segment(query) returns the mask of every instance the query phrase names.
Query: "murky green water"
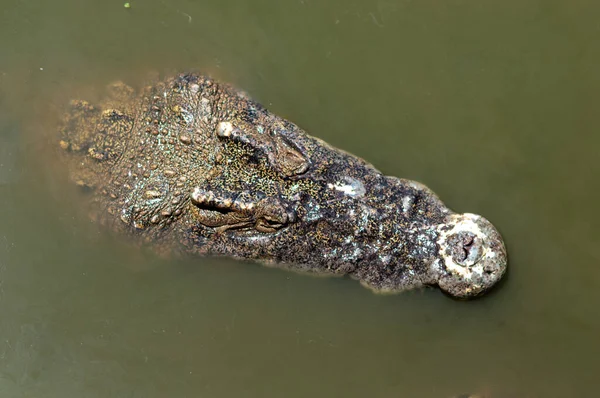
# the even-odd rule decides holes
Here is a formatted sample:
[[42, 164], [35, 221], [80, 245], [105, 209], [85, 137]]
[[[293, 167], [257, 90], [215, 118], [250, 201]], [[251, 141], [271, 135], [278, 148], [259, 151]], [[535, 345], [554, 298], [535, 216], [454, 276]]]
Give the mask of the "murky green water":
[[[350, 0], [244, 1], [134, 0], [126, 10], [122, 1], [52, 1], [0, 0], [0, 397], [445, 397], [469, 391], [489, 392], [494, 397], [596, 397], [600, 367], [600, 256], [599, 252], [600, 102], [600, 5], [597, 1], [523, 0], [380, 1]], [[116, 78], [137, 84], [149, 71], [202, 70], [243, 87], [271, 109], [335, 145], [368, 159], [385, 173], [424, 181], [453, 209], [483, 214], [501, 229], [509, 249], [510, 271], [507, 281], [489, 297], [473, 302], [454, 302], [433, 289], [380, 298], [349, 280], [318, 279], [226, 260], [172, 261], [141, 252], [98, 228], [73, 210], [78, 204], [64, 176], [53, 172], [52, 118], [68, 98], [88, 95]]]

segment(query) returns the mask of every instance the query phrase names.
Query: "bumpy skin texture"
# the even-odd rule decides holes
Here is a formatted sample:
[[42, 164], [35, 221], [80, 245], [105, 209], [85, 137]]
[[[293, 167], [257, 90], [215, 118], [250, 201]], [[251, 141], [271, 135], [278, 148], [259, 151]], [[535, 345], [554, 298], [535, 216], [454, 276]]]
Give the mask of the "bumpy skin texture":
[[105, 99], [95, 106], [80, 100], [73, 101], [62, 125], [60, 142], [73, 180], [91, 194], [95, 219], [158, 247], [195, 254], [255, 259], [296, 270], [350, 276], [377, 292], [395, 292], [426, 285], [437, 285], [451, 296], [466, 298], [480, 295], [501, 279], [506, 270], [507, 256], [501, 236], [489, 222], [480, 216], [453, 213], [426, 187], [416, 182], [383, 175], [370, 164], [308, 135], [296, 125], [271, 113], [240, 91], [201, 75], [185, 74], [156, 83], [138, 93], [122, 83], [111, 84]]

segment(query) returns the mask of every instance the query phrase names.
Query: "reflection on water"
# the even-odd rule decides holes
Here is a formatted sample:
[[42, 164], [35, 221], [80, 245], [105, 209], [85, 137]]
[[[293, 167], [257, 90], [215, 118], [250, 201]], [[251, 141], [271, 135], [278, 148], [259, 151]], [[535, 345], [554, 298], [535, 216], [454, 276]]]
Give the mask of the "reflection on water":
[[[0, 0], [0, 177], [0, 397], [221, 397], [308, 396], [445, 397], [469, 391], [484, 391], [498, 397], [595, 396], [599, 353], [597, 304], [600, 300], [598, 183], [598, 122], [596, 118], [600, 87], [596, 66], [600, 60], [596, 17], [600, 4], [585, 1], [505, 2], [453, 1], [441, 4], [407, 1], [233, 1], [145, 0], [125, 9], [122, 2], [34, 1]], [[368, 159], [386, 173], [423, 181], [453, 209], [482, 214], [500, 228], [511, 255], [508, 280], [489, 297], [473, 302], [454, 302], [433, 289], [394, 296], [376, 296], [349, 280], [313, 278], [228, 260], [167, 260], [139, 250], [100, 229], [77, 211], [77, 194], [54, 165], [53, 119], [69, 97], [90, 97], [114, 78], [139, 85], [149, 73], [198, 68], [241, 86], [266, 105], [326, 141]]]

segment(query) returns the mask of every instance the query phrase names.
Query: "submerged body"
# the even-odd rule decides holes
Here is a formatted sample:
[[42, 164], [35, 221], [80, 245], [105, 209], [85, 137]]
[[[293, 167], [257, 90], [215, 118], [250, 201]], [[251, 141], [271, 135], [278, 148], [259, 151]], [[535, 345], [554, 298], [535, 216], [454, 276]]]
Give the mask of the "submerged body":
[[63, 124], [60, 141], [73, 181], [89, 190], [98, 221], [157, 246], [201, 255], [219, 255], [260, 260], [293, 269], [327, 274], [348, 275], [376, 291], [393, 292], [428, 285], [437, 285], [452, 296], [466, 298], [479, 295], [494, 285], [505, 274], [507, 259], [502, 237], [488, 221], [478, 215], [453, 213], [425, 186], [412, 181], [386, 176], [361, 159], [337, 149], [307, 134], [294, 124], [271, 113], [240, 91], [202, 75], [188, 74], [167, 79], [137, 92], [120, 82], [109, 86], [107, 98], [97, 105], [78, 100], [72, 102]]

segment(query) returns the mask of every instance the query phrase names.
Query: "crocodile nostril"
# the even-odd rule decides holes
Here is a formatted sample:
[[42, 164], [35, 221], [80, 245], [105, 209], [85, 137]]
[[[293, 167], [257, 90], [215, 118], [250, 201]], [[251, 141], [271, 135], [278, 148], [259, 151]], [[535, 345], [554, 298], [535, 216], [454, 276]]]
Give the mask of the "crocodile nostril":
[[473, 244], [475, 240], [475, 236], [470, 235], [466, 235], [468, 236], [463, 237], [463, 247], [467, 248], [473, 245]]
[[469, 254], [467, 250], [463, 248], [462, 250], [457, 250], [455, 257], [456, 262], [462, 265], [463, 262], [467, 259], [468, 255]]
[[472, 249], [474, 248], [475, 244], [475, 237], [471, 236], [467, 236], [463, 241], [463, 245], [464, 257], [463, 261], [467, 259], [472, 253]]
[[462, 266], [470, 266], [478, 262], [482, 254], [482, 249], [483, 243], [481, 238], [470, 232], [466, 231], [462, 231], [453, 235], [448, 238], [449, 248], [450, 253], [455, 263]]
[[484, 268], [484, 273], [489, 275], [494, 273], [495, 269], [495, 267], [491, 265], [486, 265]]

